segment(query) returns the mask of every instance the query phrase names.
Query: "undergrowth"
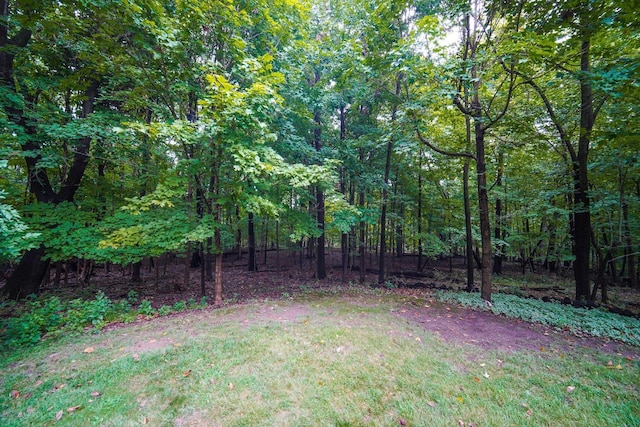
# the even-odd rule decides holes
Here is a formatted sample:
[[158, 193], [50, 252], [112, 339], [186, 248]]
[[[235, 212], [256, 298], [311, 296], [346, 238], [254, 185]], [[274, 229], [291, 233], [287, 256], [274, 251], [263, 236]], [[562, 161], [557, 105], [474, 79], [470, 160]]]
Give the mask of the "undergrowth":
[[454, 303], [478, 310], [489, 311], [512, 318], [516, 318], [561, 329], [567, 329], [578, 335], [585, 334], [612, 339], [634, 345], [640, 346], [640, 320], [633, 318], [619, 315], [600, 308], [586, 309], [533, 299], [525, 298], [510, 294], [492, 294], [492, 304], [483, 301], [477, 293], [466, 293], [444, 292], [440, 291], [437, 295], [440, 301]]
[[153, 308], [148, 300], [142, 300], [137, 307], [138, 295], [135, 291], [131, 291], [125, 300], [112, 301], [103, 292], [99, 291], [93, 299], [83, 299], [79, 298], [66, 301], [56, 296], [40, 297], [32, 297], [22, 304], [18, 304], [13, 301], [0, 302], [0, 349], [7, 350], [31, 346], [45, 339], [51, 339], [63, 334], [67, 335], [81, 332], [87, 330], [100, 330], [107, 324], [116, 322], [131, 323], [141, 316], [145, 317], [164, 316], [194, 308], [200, 308], [206, 306], [205, 297], [199, 303], [192, 299], [188, 301], [180, 301], [171, 306], [163, 306], [158, 309]]

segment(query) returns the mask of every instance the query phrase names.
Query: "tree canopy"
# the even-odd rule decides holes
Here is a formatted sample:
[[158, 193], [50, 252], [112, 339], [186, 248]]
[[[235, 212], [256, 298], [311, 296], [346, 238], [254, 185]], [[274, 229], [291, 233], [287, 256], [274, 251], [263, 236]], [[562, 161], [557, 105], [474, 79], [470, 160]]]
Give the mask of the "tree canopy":
[[[381, 284], [390, 272], [389, 255], [417, 254], [416, 271], [423, 271], [428, 259], [456, 254], [468, 257], [467, 289], [474, 290], [473, 263], [481, 269], [481, 296], [491, 300], [491, 276], [500, 273], [502, 259], [519, 260], [523, 267], [540, 263], [552, 273], [572, 268], [578, 305], [607, 299], [605, 274], [623, 277], [637, 288], [640, 238], [640, 170], [638, 125], [640, 20], [633, 2], [592, 1], [390, 0], [305, 1], [295, 0], [188, 1], [136, 0], [42, 1], [2, 0], [0, 27], [0, 260], [13, 266], [2, 292], [14, 299], [37, 293], [51, 263], [73, 259], [94, 263], [137, 264], [143, 259], [171, 253], [187, 258], [196, 253], [203, 259], [202, 294], [212, 282], [215, 303], [222, 302], [222, 254], [249, 248], [249, 269], [254, 269], [257, 230], [280, 247], [303, 251], [316, 262], [315, 277], [324, 278], [326, 248], [341, 248], [343, 268], [377, 268]], [[366, 253], [378, 254], [374, 263]]]

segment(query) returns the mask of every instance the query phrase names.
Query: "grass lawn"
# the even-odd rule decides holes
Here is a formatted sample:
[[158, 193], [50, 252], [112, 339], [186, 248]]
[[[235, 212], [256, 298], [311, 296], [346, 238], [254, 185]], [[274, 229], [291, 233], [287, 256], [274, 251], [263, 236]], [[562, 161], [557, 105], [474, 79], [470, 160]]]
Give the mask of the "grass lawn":
[[0, 426], [76, 425], [81, 426], [372, 426], [640, 426], [640, 368], [638, 361], [585, 349], [565, 354], [537, 351], [501, 352], [443, 340], [397, 314], [399, 299], [381, 295], [320, 293], [279, 300], [189, 312], [92, 334], [45, 342], [22, 353], [13, 351], [0, 360]]

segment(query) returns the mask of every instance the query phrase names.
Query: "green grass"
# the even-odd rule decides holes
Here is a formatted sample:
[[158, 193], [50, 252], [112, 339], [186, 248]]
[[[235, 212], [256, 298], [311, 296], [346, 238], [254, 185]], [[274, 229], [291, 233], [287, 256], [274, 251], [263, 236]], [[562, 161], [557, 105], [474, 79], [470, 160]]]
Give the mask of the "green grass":
[[423, 426], [486, 425], [640, 426], [639, 395], [640, 371], [636, 361], [593, 353], [554, 354], [531, 352], [507, 353], [481, 351], [475, 346], [447, 343], [392, 313], [399, 301], [385, 294], [343, 295], [330, 292], [303, 295], [292, 299], [187, 313], [158, 319], [92, 335], [65, 337], [52, 343], [40, 343], [24, 352], [16, 350], [0, 362], [0, 425], [23, 426], [53, 424], [87, 426], [187, 425], [254, 426], [368, 426], [419, 425]]

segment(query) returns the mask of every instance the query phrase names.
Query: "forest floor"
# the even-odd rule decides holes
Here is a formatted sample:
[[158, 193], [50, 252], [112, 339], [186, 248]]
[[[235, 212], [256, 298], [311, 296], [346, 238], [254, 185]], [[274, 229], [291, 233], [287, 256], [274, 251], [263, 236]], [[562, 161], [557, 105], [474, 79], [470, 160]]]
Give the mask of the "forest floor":
[[[111, 323], [97, 334], [68, 335], [8, 354], [0, 363], [0, 417], [7, 426], [46, 425], [179, 425], [405, 425], [409, 426], [544, 425], [640, 425], [638, 408], [640, 347], [462, 307], [438, 299], [438, 290], [458, 291], [464, 287], [464, 271], [459, 261], [451, 270], [447, 260], [427, 265], [423, 275], [415, 275], [415, 258], [407, 256], [390, 267], [399, 274], [378, 285], [375, 271], [367, 272], [365, 284], [358, 284], [358, 271], [352, 271], [343, 279], [337, 252], [328, 258], [329, 274], [325, 280], [315, 280], [312, 262], [292, 256], [279, 259], [270, 251], [266, 264], [260, 263], [258, 272], [248, 272], [246, 261], [228, 257], [223, 267], [224, 306], [182, 311], [161, 317], [139, 315], [133, 323]], [[131, 269], [98, 268], [89, 285], [79, 284], [72, 273], [56, 289], [50, 284], [43, 294], [69, 298], [92, 298], [100, 289], [111, 299], [149, 300], [155, 308], [201, 297], [199, 269], [189, 269], [189, 285], [185, 286], [185, 263], [180, 258], [166, 264], [160, 259], [157, 270], [144, 263], [141, 282], [131, 282]], [[521, 275], [512, 264], [496, 281], [495, 291], [559, 301], [572, 294], [571, 281], [542, 273]], [[611, 288], [611, 297], [628, 303], [638, 296], [626, 288]], [[206, 281], [206, 293], [211, 296], [213, 284]]]
[[[485, 349], [512, 350], [548, 350], [567, 351], [577, 346], [597, 349], [606, 353], [620, 353], [636, 359], [640, 353], [639, 349], [602, 339], [589, 337], [577, 337], [569, 332], [463, 308], [440, 303], [433, 298], [433, 293], [438, 290], [460, 291], [464, 289], [466, 272], [461, 258], [450, 260], [430, 261], [421, 273], [416, 273], [417, 257], [409, 255], [389, 260], [390, 269], [393, 273], [382, 287], [407, 302], [397, 313], [404, 318], [440, 335], [444, 340], [470, 343]], [[323, 280], [315, 280], [314, 260], [301, 258], [300, 254], [268, 251], [265, 264], [264, 252], [258, 254], [258, 272], [247, 272], [247, 256], [227, 255], [223, 264], [224, 304], [229, 305], [289, 298], [307, 292], [347, 289], [359, 282], [358, 270], [349, 271], [343, 279], [339, 250], [331, 252], [327, 258], [328, 276]], [[202, 298], [201, 268], [189, 268], [189, 282], [185, 285], [186, 268], [184, 258], [161, 259], [154, 265], [145, 260], [141, 269], [141, 282], [131, 282], [131, 269], [116, 266], [96, 268], [89, 285], [79, 284], [72, 271], [55, 289], [51, 282], [44, 291], [67, 298], [92, 296], [100, 289], [112, 300], [126, 298], [131, 290], [157, 308], [190, 299], [198, 301]], [[565, 277], [543, 271], [522, 273], [519, 265], [506, 263], [503, 274], [495, 279], [494, 292], [505, 292], [527, 297], [557, 301], [570, 298], [573, 291], [570, 271]], [[610, 287], [611, 308], [638, 316], [640, 312], [640, 292], [624, 287]], [[364, 287], [377, 287], [377, 270], [367, 270]], [[213, 282], [205, 280], [205, 293], [210, 299], [213, 292]]]

